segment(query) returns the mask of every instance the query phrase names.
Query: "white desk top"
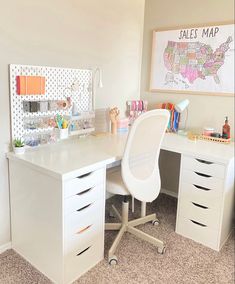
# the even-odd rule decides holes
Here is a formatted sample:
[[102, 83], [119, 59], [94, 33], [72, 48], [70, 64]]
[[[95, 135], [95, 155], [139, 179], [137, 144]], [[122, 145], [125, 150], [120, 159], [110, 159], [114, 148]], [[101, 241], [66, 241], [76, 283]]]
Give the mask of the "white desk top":
[[[78, 176], [84, 173], [109, 164], [122, 159], [127, 135], [125, 134], [114, 135], [108, 134], [108, 135], [99, 137], [89, 136], [85, 138], [75, 139], [69, 139], [60, 143], [43, 147], [36, 148], [28, 151], [24, 154], [20, 154], [16, 155], [12, 152], [7, 154], [7, 157], [11, 160], [16, 160], [28, 165], [28, 166], [43, 172], [60, 179], [64, 180]], [[184, 154], [196, 156], [199, 158], [210, 160], [211, 159], [223, 164], [228, 164], [234, 157], [234, 143], [227, 145], [204, 141], [191, 141], [185, 137], [170, 133], [167, 133], [164, 138], [161, 149]]]

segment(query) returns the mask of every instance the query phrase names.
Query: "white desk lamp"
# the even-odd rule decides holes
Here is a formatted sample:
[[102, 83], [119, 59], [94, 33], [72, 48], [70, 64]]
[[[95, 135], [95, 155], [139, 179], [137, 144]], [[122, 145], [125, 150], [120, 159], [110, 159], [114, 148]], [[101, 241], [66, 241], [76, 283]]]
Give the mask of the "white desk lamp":
[[184, 135], [185, 135], [188, 133], [185, 131], [188, 117], [188, 109], [189, 101], [190, 100], [186, 99], [179, 102], [179, 103], [175, 105], [175, 109], [178, 113], [182, 114], [186, 108], [187, 114], [186, 112], [186, 116], [185, 123], [183, 128], [179, 129], [178, 133]]

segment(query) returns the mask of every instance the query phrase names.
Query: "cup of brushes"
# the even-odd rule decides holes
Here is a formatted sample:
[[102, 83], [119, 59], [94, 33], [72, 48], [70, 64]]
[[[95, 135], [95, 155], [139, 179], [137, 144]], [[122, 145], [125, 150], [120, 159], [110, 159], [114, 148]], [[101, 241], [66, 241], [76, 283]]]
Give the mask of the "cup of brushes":
[[55, 117], [55, 121], [57, 126], [58, 136], [59, 139], [64, 139], [68, 138], [68, 121], [64, 119], [64, 117], [58, 114]]

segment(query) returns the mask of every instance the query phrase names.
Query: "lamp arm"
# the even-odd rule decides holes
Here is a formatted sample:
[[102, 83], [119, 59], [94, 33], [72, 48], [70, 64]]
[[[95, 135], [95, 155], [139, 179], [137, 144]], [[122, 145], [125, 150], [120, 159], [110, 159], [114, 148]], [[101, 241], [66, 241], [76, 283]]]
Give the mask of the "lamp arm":
[[98, 68], [95, 68], [92, 74], [92, 110], [95, 110], [95, 80], [97, 72], [99, 73], [99, 80], [98, 87], [101, 88], [103, 87], [102, 78], [102, 71], [101, 69], [97, 67]]
[[186, 113], [185, 124], [183, 129], [185, 130], [186, 128], [187, 123], [188, 119], [188, 106], [186, 109]]

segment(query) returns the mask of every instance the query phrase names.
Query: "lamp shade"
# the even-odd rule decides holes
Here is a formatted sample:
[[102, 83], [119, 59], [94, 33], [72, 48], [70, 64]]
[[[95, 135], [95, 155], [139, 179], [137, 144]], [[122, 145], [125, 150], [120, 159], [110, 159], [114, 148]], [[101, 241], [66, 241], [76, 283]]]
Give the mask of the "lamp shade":
[[175, 105], [175, 110], [180, 113], [181, 113], [187, 108], [189, 104], [189, 100], [187, 99], [184, 100]]

